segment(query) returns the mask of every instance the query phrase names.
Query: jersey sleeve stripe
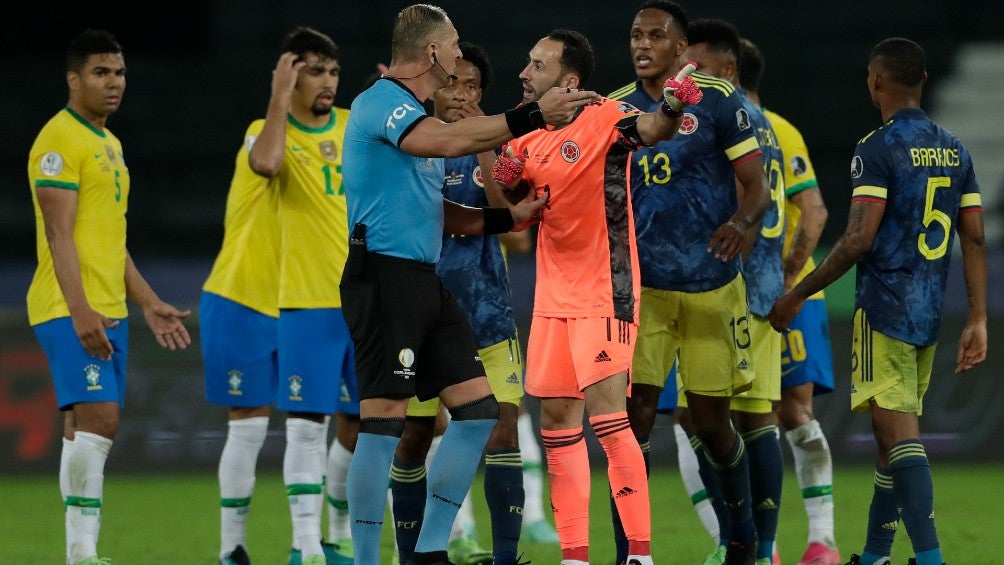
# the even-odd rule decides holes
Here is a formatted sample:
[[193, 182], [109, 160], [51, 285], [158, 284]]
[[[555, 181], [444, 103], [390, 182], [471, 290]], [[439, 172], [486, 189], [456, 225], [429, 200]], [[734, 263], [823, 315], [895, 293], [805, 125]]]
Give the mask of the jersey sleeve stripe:
[[68, 182], [43, 179], [38, 179], [35, 183], [35, 188], [48, 187], [68, 190], [79, 191], [79, 187], [77, 183]]
[[982, 212], [982, 201], [980, 193], [967, 193], [962, 195], [960, 206], [960, 213], [965, 213]]
[[403, 141], [417, 125], [425, 119], [432, 116], [425, 115], [420, 117], [407, 126], [407, 127], [398, 139], [397, 142], [397, 146], [400, 147]]
[[798, 183], [785, 189], [785, 195], [789, 197], [809, 189], [818, 187], [818, 183], [817, 179], [810, 179], [799, 183]]
[[636, 85], [634, 82], [614, 91], [607, 96], [607, 98], [618, 100], [632, 93], [636, 90]]
[[750, 137], [745, 140], [725, 150], [725, 152], [730, 161], [733, 165], [740, 161], [743, 158], [751, 156], [755, 153], [759, 153], [759, 146], [755, 137]]
[[852, 193], [852, 201], [859, 198], [868, 200], [884, 202], [887, 198], [888, 188], [869, 185], [863, 185], [855, 188]]

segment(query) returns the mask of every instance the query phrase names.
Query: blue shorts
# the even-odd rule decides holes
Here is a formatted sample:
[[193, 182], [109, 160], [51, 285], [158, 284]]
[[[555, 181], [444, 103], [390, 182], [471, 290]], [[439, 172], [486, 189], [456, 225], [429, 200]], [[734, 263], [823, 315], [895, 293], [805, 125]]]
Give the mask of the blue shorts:
[[677, 370], [677, 363], [674, 361], [669, 373], [664, 387], [658, 400], [657, 413], [667, 414], [672, 412], [678, 407], [678, 395], [676, 374]]
[[216, 294], [203, 292], [200, 300], [199, 315], [200, 336], [205, 378], [206, 400], [211, 403], [231, 407], [252, 407], [267, 406], [275, 403], [278, 377], [278, 320]]
[[341, 309], [329, 308], [280, 310], [279, 323], [279, 379], [277, 405], [283, 411], [322, 414], [340, 413], [354, 415], [359, 415], [359, 397], [356, 379], [353, 344]]
[[57, 405], [60, 410], [70, 410], [75, 403], [118, 402], [120, 407], [124, 405], [128, 341], [128, 319], [118, 319], [119, 325], [114, 328], [105, 328], [105, 332], [113, 348], [112, 360], [101, 360], [87, 353], [77, 336], [70, 317], [61, 317], [33, 326], [37, 338], [47, 358], [56, 393]]
[[781, 389], [787, 388], [807, 383], [814, 383], [814, 395], [832, 392], [834, 385], [832, 353], [827, 315], [824, 300], [816, 299], [806, 301], [802, 309], [790, 325], [790, 331], [786, 334], [782, 334], [781, 349]]

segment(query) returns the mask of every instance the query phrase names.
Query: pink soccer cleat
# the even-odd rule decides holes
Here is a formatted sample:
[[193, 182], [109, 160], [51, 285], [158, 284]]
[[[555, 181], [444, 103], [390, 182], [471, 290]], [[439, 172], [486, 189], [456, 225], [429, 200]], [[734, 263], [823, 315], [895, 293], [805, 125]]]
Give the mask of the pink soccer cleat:
[[842, 565], [842, 561], [839, 553], [835, 548], [831, 548], [822, 542], [812, 542], [807, 549], [798, 563], [798, 565]]

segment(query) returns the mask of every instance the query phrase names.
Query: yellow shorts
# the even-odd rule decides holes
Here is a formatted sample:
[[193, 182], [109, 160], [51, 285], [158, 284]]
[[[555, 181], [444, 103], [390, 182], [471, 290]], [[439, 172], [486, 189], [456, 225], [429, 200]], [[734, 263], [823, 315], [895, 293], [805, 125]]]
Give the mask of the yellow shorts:
[[[479, 355], [483, 363], [491, 389], [498, 401], [511, 403], [519, 406], [524, 393], [523, 381], [524, 369], [524, 363], [518, 340], [514, 337], [505, 341], [479, 349]], [[415, 396], [409, 400], [407, 415], [414, 417], [435, 417], [439, 410], [440, 402], [437, 397], [421, 403]]]
[[900, 412], [922, 414], [922, 401], [930, 383], [936, 344], [925, 347], [919, 347], [891, 337], [871, 329], [862, 308], [854, 313], [851, 367], [851, 409], [856, 412], [870, 411], [869, 401], [873, 400], [880, 408]]
[[697, 293], [661, 290], [643, 287], [642, 291], [638, 340], [634, 355], [632, 382], [663, 387], [674, 359], [678, 358], [678, 372], [682, 389], [708, 396], [730, 396], [750, 388], [754, 375], [750, 353], [751, 339], [745, 284], [740, 274], [731, 282], [711, 291]]
[[636, 324], [605, 317], [587, 318], [561, 318], [533, 316], [531, 326], [527, 353], [526, 392], [541, 398], [563, 397], [584, 399], [582, 390], [613, 375], [626, 371], [630, 374], [634, 344], [638, 328]]
[[780, 400], [781, 384], [781, 335], [771, 327], [767, 319], [751, 313], [749, 326], [753, 344], [749, 349], [755, 376], [752, 387], [747, 391], [733, 397], [731, 401], [731, 409], [756, 414], [766, 414], [772, 411], [774, 401]]

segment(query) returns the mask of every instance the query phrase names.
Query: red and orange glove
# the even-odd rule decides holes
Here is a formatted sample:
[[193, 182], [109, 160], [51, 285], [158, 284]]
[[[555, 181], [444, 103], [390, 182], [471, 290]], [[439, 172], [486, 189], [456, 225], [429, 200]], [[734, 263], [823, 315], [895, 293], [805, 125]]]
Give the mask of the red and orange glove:
[[521, 182], [527, 156], [525, 150], [522, 156], [517, 157], [512, 147], [507, 144], [503, 147], [492, 168], [492, 178], [501, 185], [503, 193], [511, 203], [517, 203], [525, 198], [529, 190], [529, 183]]
[[669, 79], [665, 82], [663, 92], [665, 101], [661, 108], [664, 113], [671, 117], [679, 117], [687, 106], [702, 101], [703, 93], [698, 85], [689, 75], [697, 68], [696, 63], [690, 62], [683, 67], [675, 77]]

